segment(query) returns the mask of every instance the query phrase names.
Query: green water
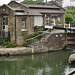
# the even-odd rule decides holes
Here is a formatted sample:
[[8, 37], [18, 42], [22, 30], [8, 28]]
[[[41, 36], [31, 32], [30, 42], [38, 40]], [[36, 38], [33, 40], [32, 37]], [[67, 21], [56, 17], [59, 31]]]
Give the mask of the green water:
[[68, 73], [74, 70], [75, 70], [75, 65], [69, 65], [68, 62], [68, 58], [71, 53], [73, 53], [74, 50], [62, 50], [64, 51], [59, 51], [46, 53], [40, 54], [29, 55], [21, 56], [15, 56], [5, 57], [7, 56], [0, 57], [0, 75], [68, 75]]

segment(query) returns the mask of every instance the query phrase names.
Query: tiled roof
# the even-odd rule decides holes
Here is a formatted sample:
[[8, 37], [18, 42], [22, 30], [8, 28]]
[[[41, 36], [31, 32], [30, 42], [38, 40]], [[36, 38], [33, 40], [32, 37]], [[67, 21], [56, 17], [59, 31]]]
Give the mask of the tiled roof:
[[[27, 9], [26, 11], [24, 8], [18, 7], [13, 7], [15, 6], [11, 7], [10, 6], [5, 4], [5, 6], [6, 6], [12, 10], [14, 11], [15, 15], [36, 15], [49, 14], [58, 14], [65, 13], [65, 11], [59, 7], [58, 6], [54, 6], [40, 5], [36, 5], [22, 4], [22, 5], [26, 7], [25, 8], [28, 8]], [[20, 5], [21, 6], [21, 3]]]
[[36, 15], [49, 14], [60, 14], [65, 12], [61, 10], [54, 10], [42, 9], [29, 9], [29, 15]]
[[23, 4], [23, 5], [28, 7], [31, 8], [60, 8], [56, 6], [52, 6], [42, 5], [35, 5], [27, 4]]

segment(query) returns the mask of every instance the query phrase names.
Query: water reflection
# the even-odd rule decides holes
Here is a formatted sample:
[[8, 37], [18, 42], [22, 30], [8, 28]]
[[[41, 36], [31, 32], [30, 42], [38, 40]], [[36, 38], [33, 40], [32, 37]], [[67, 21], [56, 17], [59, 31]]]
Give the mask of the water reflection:
[[58, 52], [53, 52], [41, 54], [30, 55], [22, 56], [18, 56], [4, 57], [0, 57], [0, 75], [68, 75], [69, 71], [71, 71], [72, 68], [72, 70], [75, 69], [75, 66], [72, 66], [68, 65], [67, 61], [68, 59], [68, 57], [72, 51], [56, 51]]

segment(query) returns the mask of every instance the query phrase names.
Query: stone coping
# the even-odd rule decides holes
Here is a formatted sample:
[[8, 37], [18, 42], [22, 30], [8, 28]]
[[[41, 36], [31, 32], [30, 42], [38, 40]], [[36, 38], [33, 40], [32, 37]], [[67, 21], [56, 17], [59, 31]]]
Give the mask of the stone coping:
[[25, 47], [17, 47], [13, 48], [0, 48], [0, 55], [18, 55], [29, 54], [34, 53], [33, 48]]

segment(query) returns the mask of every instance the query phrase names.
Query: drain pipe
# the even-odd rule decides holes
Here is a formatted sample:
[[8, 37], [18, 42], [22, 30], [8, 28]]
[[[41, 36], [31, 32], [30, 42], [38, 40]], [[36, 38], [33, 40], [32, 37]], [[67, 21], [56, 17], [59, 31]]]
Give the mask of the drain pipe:
[[16, 34], [16, 14], [15, 17], [15, 44], [16, 42], [16, 37], [17, 39]]

